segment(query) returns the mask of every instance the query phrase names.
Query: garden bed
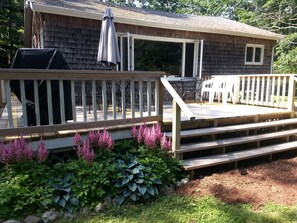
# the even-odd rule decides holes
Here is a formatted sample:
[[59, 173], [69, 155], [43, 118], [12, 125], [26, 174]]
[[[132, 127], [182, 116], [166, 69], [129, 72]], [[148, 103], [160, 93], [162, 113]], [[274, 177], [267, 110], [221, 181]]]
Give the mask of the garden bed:
[[211, 195], [229, 204], [248, 204], [252, 205], [254, 209], [258, 209], [265, 204], [269, 203], [289, 205], [289, 206], [297, 204], [297, 156], [289, 158], [286, 157], [269, 163], [259, 163], [253, 166], [248, 167], [244, 167], [234, 170], [212, 174], [205, 172], [198, 173], [198, 179], [191, 181], [187, 184], [179, 187], [176, 192], [177, 194], [196, 197], [201, 197], [205, 195]]

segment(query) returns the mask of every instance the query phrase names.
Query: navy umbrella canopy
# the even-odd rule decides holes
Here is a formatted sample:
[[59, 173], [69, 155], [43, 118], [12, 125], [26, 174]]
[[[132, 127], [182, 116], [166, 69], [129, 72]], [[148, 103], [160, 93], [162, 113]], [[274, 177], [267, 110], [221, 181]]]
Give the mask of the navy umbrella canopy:
[[103, 17], [102, 22], [100, 37], [98, 53], [97, 60], [98, 61], [105, 64], [114, 66], [120, 62], [120, 56], [119, 52], [117, 36], [114, 24], [113, 19], [112, 11], [110, 7], [107, 7]]

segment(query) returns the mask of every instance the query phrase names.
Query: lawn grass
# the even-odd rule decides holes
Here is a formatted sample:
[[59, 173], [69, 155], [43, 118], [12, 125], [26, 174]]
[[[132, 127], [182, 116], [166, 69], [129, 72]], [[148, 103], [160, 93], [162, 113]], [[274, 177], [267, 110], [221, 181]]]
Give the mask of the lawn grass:
[[297, 222], [297, 205], [290, 207], [268, 204], [259, 210], [253, 210], [251, 206], [247, 205], [228, 205], [212, 197], [207, 196], [197, 199], [172, 195], [160, 198], [156, 201], [148, 204], [136, 205], [129, 205], [109, 207], [107, 210], [94, 216], [86, 216], [70, 220], [60, 220], [59, 223], [95, 223], [99, 222], [114, 223], [137, 223], [141, 222], [148, 223], [229, 223], [290, 223]]

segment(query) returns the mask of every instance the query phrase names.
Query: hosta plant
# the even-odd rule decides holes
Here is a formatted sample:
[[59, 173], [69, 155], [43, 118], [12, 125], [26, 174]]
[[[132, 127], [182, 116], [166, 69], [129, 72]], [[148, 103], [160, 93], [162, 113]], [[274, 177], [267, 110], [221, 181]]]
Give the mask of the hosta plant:
[[115, 202], [120, 205], [124, 203], [125, 201], [129, 200], [134, 202], [147, 200], [151, 198], [156, 197], [159, 193], [158, 187], [162, 184], [160, 180], [153, 176], [149, 168], [147, 168], [137, 161], [137, 158], [130, 154], [126, 154], [126, 159], [118, 159], [116, 162], [116, 167], [119, 172], [117, 180], [115, 182], [115, 187], [119, 188], [119, 192], [115, 198]]
[[79, 201], [78, 200], [75, 196], [72, 186], [73, 183], [71, 179], [72, 175], [73, 174], [68, 174], [61, 178], [55, 180], [51, 180], [51, 184], [54, 189], [53, 202], [64, 209], [68, 212], [72, 213], [79, 205]]

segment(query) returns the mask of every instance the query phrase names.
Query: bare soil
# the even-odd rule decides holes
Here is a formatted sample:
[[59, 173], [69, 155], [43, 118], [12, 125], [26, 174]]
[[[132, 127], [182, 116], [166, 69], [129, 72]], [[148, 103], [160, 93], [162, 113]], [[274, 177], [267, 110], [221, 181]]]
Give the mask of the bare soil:
[[209, 173], [197, 171], [198, 179], [192, 180], [188, 183], [179, 187], [176, 192], [178, 194], [189, 196], [199, 197], [205, 195], [212, 195], [225, 202], [231, 204], [249, 204], [253, 206], [253, 208], [257, 209], [265, 204], [270, 203], [288, 205], [297, 205], [297, 155], [292, 158], [283, 158], [267, 163], [260, 163], [252, 164], [228, 171], [222, 172], [207, 172]]

